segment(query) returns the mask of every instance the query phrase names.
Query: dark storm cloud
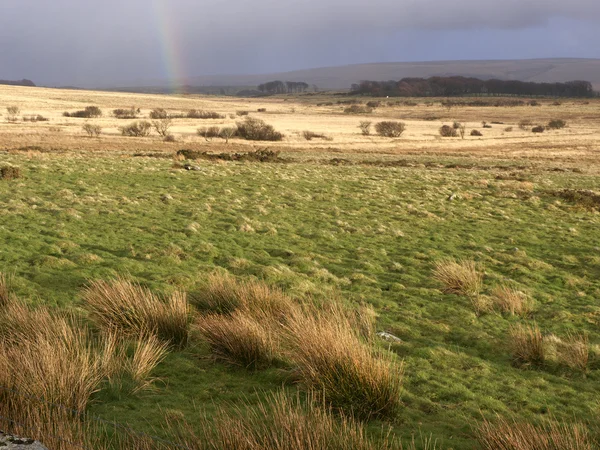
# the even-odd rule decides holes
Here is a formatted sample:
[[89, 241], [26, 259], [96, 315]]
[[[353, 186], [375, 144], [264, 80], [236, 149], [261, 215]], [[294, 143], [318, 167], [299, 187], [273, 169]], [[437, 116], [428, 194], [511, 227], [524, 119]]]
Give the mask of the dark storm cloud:
[[[497, 57], [600, 56], [591, 40], [597, 40], [600, 17], [600, 2], [596, 0], [573, 0], [569, 2], [552, 0], [285, 0], [107, 0], [91, 2], [87, 0], [0, 0], [0, 78], [30, 77], [42, 83], [91, 85], [96, 84], [132, 83], [167, 77], [168, 58], [163, 48], [176, 51], [187, 75], [230, 72], [244, 73], [277, 71], [306, 67], [383, 60], [413, 60]], [[453, 43], [460, 50], [451, 54], [442, 50]], [[535, 43], [537, 49], [526, 48], [528, 42]]]

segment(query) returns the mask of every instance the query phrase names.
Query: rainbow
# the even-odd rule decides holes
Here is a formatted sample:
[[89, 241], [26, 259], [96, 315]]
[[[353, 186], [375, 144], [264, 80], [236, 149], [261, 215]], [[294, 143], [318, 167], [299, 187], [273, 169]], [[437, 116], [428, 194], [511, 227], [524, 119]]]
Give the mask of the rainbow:
[[164, 74], [169, 81], [170, 87], [174, 93], [181, 91], [181, 81], [185, 78], [186, 72], [184, 68], [184, 59], [180, 49], [178, 32], [175, 26], [171, 11], [167, 5], [169, 0], [151, 0], [152, 8], [157, 31], [163, 65]]

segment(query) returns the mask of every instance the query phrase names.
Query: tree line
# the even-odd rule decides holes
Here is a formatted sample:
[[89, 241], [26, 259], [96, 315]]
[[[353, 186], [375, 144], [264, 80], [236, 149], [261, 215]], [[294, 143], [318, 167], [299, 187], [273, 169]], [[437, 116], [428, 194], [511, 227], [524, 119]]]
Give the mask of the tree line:
[[24, 86], [34, 87], [36, 86], [31, 80], [25, 79], [21, 79], [23, 80], [10, 81], [12, 80], [0, 80], [0, 85]]
[[593, 97], [595, 94], [591, 82], [578, 80], [561, 83], [548, 83], [528, 82], [513, 80], [502, 80], [496, 79], [484, 80], [468, 77], [455, 76], [451, 77], [411, 78], [404, 78], [398, 81], [374, 81], [364, 80], [357, 84], [351, 84], [351, 94], [375, 96], [406, 97], [445, 97], [475, 95], [507, 95], [530, 96], [571, 97]]
[[276, 80], [265, 83], [259, 85], [258, 90], [263, 93], [270, 94], [281, 94], [298, 93], [302, 93], [306, 91], [309, 87], [308, 83], [302, 82], [285, 81]]

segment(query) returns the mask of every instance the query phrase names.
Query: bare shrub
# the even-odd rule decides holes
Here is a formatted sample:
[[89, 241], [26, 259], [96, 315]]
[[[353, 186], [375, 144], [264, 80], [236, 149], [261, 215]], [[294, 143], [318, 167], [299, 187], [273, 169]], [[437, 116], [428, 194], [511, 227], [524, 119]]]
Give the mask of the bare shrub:
[[245, 110], [238, 110], [237, 112], [236, 110], [236, 115], [239, 116], [247, 116], [249, 115], [249, 111]]
[[225, 116], [213, 111], [209, 111], [199, 110], [192, 109], [187, 112], [186, 117], [192, 119], [223, 119], [226, 117]]
[[196, 325], [209, 344], [212, 354], [218, 359], [231, 364], [238, 365], [250, 370], [256, 370], [269, 366], [274, 358], [274, 342], [268, 329], [246, 313], [238, 311], [229, 316], [211, 315], [200, 317], [197, 321]]
[[187, 343], [189, 331], [188, 305], [185, 294], [177, 291], [164, 299], [157, 296], [147, 289], [136, 283], [120, 278], [109, 281], [93, 281], [83, 291], [84, 304], [98, 325], [105, 330], [117, 330], [135, 337], [154, 334], [160, 339], [173, 345], [183, 346]]
[[225, 127], [221, 129], [219, 133], [219, 137], [220, 137], [226, 141], [226, 143], [228, 143], [230, 139], [237, 135], [237, 129], [233, 127]]
[[347, 114], [369, 114], [373, 112], [372, 108], [365, 106], [356, 105], [352, 105], [344, 109], [344, 113]]
[[0, 309], [9, 304], [13, 298], [11, 292], [10, 283], [11, 285], [11, 279], [4, 274], [0, 272]]
[[482, 121], [482, 127], [485, 128], [492, 128], [492, 125], [488, 124], [486, 121]]
[[120, 127], [119, 128], [123, 136], [141, 137], [145, 137], [149, 135], [153, 124], [147, 121], [141, 120], [132, 123], [126, 126]]
[[513, 127], [511, 126], [507, 127], [503, 130], [506, 132], [511, 132], [513, 131]]
[[10, 165], [2, 165], [4, 166], [0, 166], [0, 179], [5, 180], [11, 180], [18, 179], [22, 177], [22, 173], [20, 168], [16, 166]]
[[20, 113], [20, 108], [16, 106], [10, 106], [6, 108], [7, 113], [6, 120], [9, 122], [15, 122], [18, 120], [18, 116]]
[[454, 121], [453, 123], [453, 127], [456, 131], [457, 130], [460, 128], [461, 124], [460, 122], [456, 121]]
[[439, 134], [443, 137], [457, 137], [458, 135], [457, 131], [452, 127], [448, 125], [443, 125], [439, 130]]
[[137, 118], [137, 117], [139, 110], [134, 107], [129, 108], [131, 109], [114, 109], [113, 112], [114, 117], [120, 119], [133, 119]]
[[540, 125], [534, 127], [530, 130], [534, 133], [543, 133], [545, 131], [545, 127]]
[[379, 101], [368, 101], [366, 104], [367, 107], [370, 108], [377, 108], [381, 106], [381, 102]]
[[565, 120], [559, 119], [554, 119], [550, 121], [547, 126], [548, 129], [561, 129], [565, 127], [566, 127], [567, 123]]
[[250, 117], [246, 117], [243, 122], [237, 122], [237, 135], [246, 140], [261, 141], [281, 141], [283, 138], [283, 134], [274, 130], [273, 126], [268, 124], [260, 119]]
[[102, 116], [102, 111], [99, 107], [95, 106], [89, 106], [82, 110], [71, 112], [63, 112], [63, 116], [67, 117], [78, 118], [97, 118]]
[[462, 140], [463, 139], [464, 139], [466, 132], [466, 125], [461, 123], [462, 124], [459, 124], [458, 130]]
[[220, 137], [220, 128], [217, 126], [213, 126], [209, 127], [206, 127], [198, 128], [197, 131], [198, 136], [204, 137], [206, 141], [210, 141], [213, 138]]
[[161, 108], [156, 108], [151, 111], [149, 116], [151, 117], [149, 118], [156, 120], [165, 119], [169, 118], [169, 114], [168, 113], [165, 109]]
[[49, 119], [39, 114], [33, 114], [35, 115], [23, 116], [22, 120], [25, 122], [34, 122], [32, 123], [39, 122], [45, 122], [49, 121]]
[[366, 420], [373, 417], [394, 417], [400, 407], [400, 393], [402, 381], [402, 366], [395, 361], [392, 355], [385, 354], [362, 341], [344, 314], [319, 314], [315, 312], [294, 314], [289, 319], [286, 327], [291, 348], [289, 356], [298, 366], [298, 374], [302, 382], [309, 390], [313, 390], [323, 396], [323, 400], [337, 410], [362, 420]]
[[101, 126], [97, 124], [85, 123], [82, 127], [83, 130], [87, 133], [89, 137], [97, 137], [101, 134], [102, 130]]
[[378, 122], [375, 126], [375, 130], [380, 136], [393, 138], [400, 137], [403, 133], [406, 127], [404, 122], [387, 121]]
[[363, 136], [367, 136], [370, 135], [370, 130], [372, 122], [370, 121], [361, 121], [359, 125], [359, 127]]
[[592, 450], [598, 446], [585, 425], [577, 423], [559, 423], [553, 419], [547, 420], [536, 425], [519, 420], [510, 420], [499, 417], [494, 421], [484, 420], [475, 427], [475, 436], [483, 450]]
[[168, 134], [164, 136], [163, 140], [164, 142], [173, 143], [177, 141], [175, 136], [172, 134]]
[[513, 363], [518, 366], [541, 365], [545, 362], [545, 353], [543, 337], [538, 326], [534, 324], [530, 326], [517, 325], [513, 326], [509, 329], [509, 335], [510, 345], [512, 353]]
[[473, 136], [477, 136], [479, 137], [484, 135], [478, 130], [475, 129], [471, 131], [470, 135]]
[[315, 139], [331, 140], [333, 139], [329, 137], [322, 133], [318, 133], [307, 130], [304, 130], [302, 134], [304, 138], [308, 141]]
[[532, 310], [532, 303], [524, 293], [508, 286], [497, 286], [492, 292], [493, 305], [498, 308], [502, 312], [514, 315], [527, 316]]
[[155, 120], [152, 121], [152, 125], [155, 130], [159, 136], [163, 137], [163, 138], [169, 135], [169, 131], [172, 125], [172, 119], [171, 119], [167, 117]]
[[527, 119], [524, 119], [520, 121], [518, 125], [521, 130], [525, 131], [529, 129], [533, 126], [533, 122], [531, 120]]
[[476, 263], [471, 260], [456, 261], [452, 259], [446, 259], [436, 263], [433, 274], [435, 279], [444, 285], [443, 292], [449, 294], [465, 295], [471, 297], [478, 297], [482, 288], [483, 280], [483, 276], [477, 269]]
[[268, 110], [265, 108], [259, 108], [258, 107], [257, 112], [265, 112]]

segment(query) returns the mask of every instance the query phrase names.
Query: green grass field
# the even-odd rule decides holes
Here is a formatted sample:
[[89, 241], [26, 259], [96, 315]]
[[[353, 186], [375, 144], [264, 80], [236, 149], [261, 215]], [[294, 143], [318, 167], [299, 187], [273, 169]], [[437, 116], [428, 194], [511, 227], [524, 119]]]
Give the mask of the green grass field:
[[[584, 173], [551, 171], [543, 164], [512, 168], [513, 162], [499, 160], [478, 169], [482, 161], [466, 158], [457, 161], [476, 166], [465, 170], [451, 166], [458, 160], [437, 160], [437, 167], [424, 166], [425, 159], [412, 158], [415, 168], [357, 164], [341, 167], [304, 159], [287, 164], [199, 162], [199, 171], [175, 170], [170, 159], [119, 157], [29, 157], [3, 154], [2, 162], [20, 166], [24, 178], [0, 181], [0, 271], [14, 275], [14, 292], [29, 302], [81, 310], [81, 291], [87, 281], [125, 274], [158, 292], [170, 292], [177, 288], [192, 292], [217, 268], [241, 277], [256, 277], [299, 298], [315, 297], [324, 300], [338, 295], [351, 304], [371, 304], [378, 313], [377, 331], [387, 331], [402, 339], [402, 343], [377, 342], [405, 362], [401, 412], [391, 423], [394, 433], [407, 440], [413, 435], [433, 435], [444, 448], [469, 449], [474, 447], [472, 425], [482, 418], [496, 414], [534, 421], [552, 415], [558, 419], [596, 422], [599, 416], [600, 320], [600, 216], [597, 211], [559, 198], [554, 193], [561, 189], [596, 189], [598, 177]], [[152, 391], [131, 395], [107, 388], [96, 395], [90, 411], [106, 419], [127, 423], [137, 430], [150, 431], [161, 426], [165, 413], [191, 420], [244, 397], [250, 404], [283, 385], [293, 391], [286, 365], [253, 373], [212, 361], [204, 344], [196, 342], [183, 351], [171, 352], [152, 374], [160, 379]], [[526, 318], [490, 312], [477, 316], [468, 297], [442, 293], [442, 286], [431, 276], [435, 263], [445, 258], [473, 259], [484, 273], [483, 295], [490, 296], [494, 287], [501, 284], [517, 288], [534, 301], [533, 311]], [[510, 325], [536, 322], [544, 333], [563, 337], [573, 332], [588, 332], [591, 351], [587, 372], [583, 373], [551, 359], [542, 367], [513, 367], [508, 334]], [[372, 431], [380, 428], [382, 422], [372, 422]]]

